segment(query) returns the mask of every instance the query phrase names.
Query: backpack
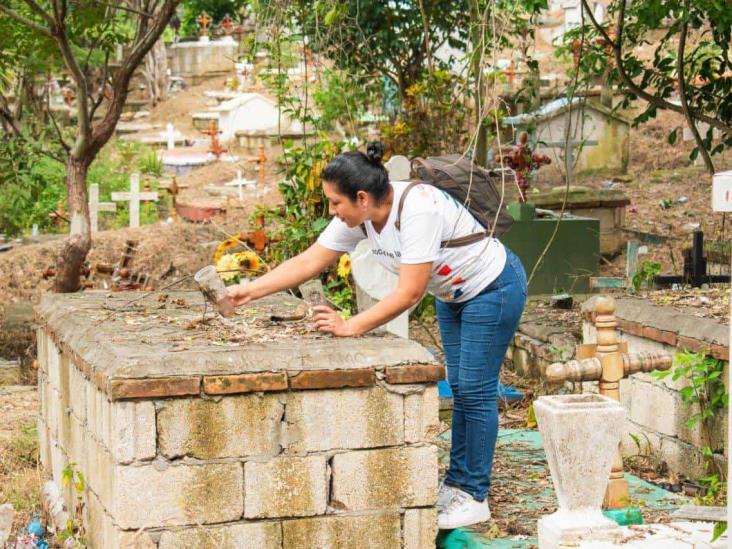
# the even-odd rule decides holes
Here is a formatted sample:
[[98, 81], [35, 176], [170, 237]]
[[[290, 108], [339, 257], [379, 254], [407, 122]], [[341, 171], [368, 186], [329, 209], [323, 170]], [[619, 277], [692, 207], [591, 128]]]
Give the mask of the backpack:
[[472, 160], [459, 154], [423, 158], [415, 158], [412, 162], [412, 171], [419, 179], [411, 182], [405, 189], [400, 198], [395, 226], [399, 231], [401, 215], [406, 196], [413, 187], [419, 184], [428, 184], [444, 191], [464, 206], [486, 230], [461, 237], [442, 242], [440, 247], [451, 248], [469, 245], [489, 237], [497, 237], [507, 232], [514, 222], [513, 217], [507, 212], [505, 200], [501, 204], [500, 176], [474, 164]]

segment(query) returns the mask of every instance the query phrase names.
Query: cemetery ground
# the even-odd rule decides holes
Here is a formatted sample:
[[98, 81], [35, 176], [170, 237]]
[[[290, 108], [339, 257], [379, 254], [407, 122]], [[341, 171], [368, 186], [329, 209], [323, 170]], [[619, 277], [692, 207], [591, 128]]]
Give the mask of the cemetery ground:
[[[720, 215], [712, 215], [709, 202], [709, 179], [700, 167], [687, 167], [688, 144], [670, 145], [663, 140], [668, 128], [680, 123], [678, 117], [661, 114], [657, 122], [633, 130], [632, 169], [630, 175], [613, 178], [591, 173], [577, 179], [579, 185], [599, 188], [611, 181], [630, 196], [631, 203], [626, 216], [626, 229], [661, 237], [648, 244], [648, 253], [641, 258], [661, 264], [661, 273], [677, 273], [682, 267], [682, 249], [699, 223], [709, 237], [723, 239], [725, 229]], [[542, 449], [536, 445], [535, 423], [529, 410], [532, 398], [554, 391], [543, 382], [504, 367], [502, 382], [523, 392], [526, 397], [519, 402], [502, 403], [500, 417], [501, 428], [490, 500], [493, 519], [474, 528], [484, 543], [501, 540], [501, 547], [529, 547], [535, 542], [537, 519], [557, 507]], [[162, 283], [189, 275], [210, 262], [216, 246], [231, 233], [245, 229], [254, 210], [252, 203], [232, 212], [219, 215], [211, 226], [187, 223], [146, 225], [137, 229], [102, 230], [95, 236], [89, 262], [115, 262], [128, 239], [139, 241], [134, 269], [148, 273]], [[37, 390], [29, 386], [0, 386], [0, 500], [11, 501], [17, 512], [13, 530], [18, 533], [40, 509], [39, 493], [41, 482], [35, 420], [38, 413]], [[46, 235], [37, 243], [26, 243], [0, 255], [0, 325], [6, 327], [10, 311], [21, 316], [18, 331], [0, 330], [0, 356], [21, 356], [23, 364], [24, 383], [35, 383], [35, 346], [28, 303], [36, 303], [40, 295], [52, 285], [42, 274], [52, 264], [62, 241]], [[695, 290], [642, 291], [637, 296], [650, 303], [683, 311], [728, 324], [729, 294], [725, 289], [707, 288]], [[214, 163], [178, 178], [179, 183], [187, 186], [179, 198], [201, 205], [220, 205], [222, 201], [205, 190], [206, 185], [230, 182], [236, 175], [236, 164]], [[567, 310], [552, 309], [545, 298], [530, 301], [524, 318], [536, 324], [559, 326], [564, 333], [582, 341], [582, 312], [579, 306], [586, 296], [575, 296], [574, 306]], [[212, 87], [221, 87], [224, 81], [205, 83], [180, 93], [177, 98], [153, 110], [150, 119], [160, 123], [172, 119], [186, 120], [177, 130], [196, 133], [186, 115], [206, 104], [201, 92]], [[693, 498], [670, 493], [660, 501], [652, 485], [636, 484], [633, 495], [647, 522], [667, 522], [671, 510], [683, 501], [692, 502]], [[657, 486], [679, 486], [681, 481], [649, 450], [625, 461], [626, 470]], [[410, 324], [411, 337], [429, 349], [439, 348], [439, 332], [433, 317], [428, 314]], [[279, 198], [274, 183], [276, 149], [268, 158], [269, 190], [257, 199], [266, 205], [277, 205]], [[601, 276], [624, 275], [626, 257], [620, 254], [601, 263]], [[449, 410], [441, 415], [441, 473], [446, 468], [445, 456], [449, 449]], [[247, 177], [255, 176], [255, 169], [249, 165]], [[715, 503], [721, 505], [725, 498], [722, 492]]]

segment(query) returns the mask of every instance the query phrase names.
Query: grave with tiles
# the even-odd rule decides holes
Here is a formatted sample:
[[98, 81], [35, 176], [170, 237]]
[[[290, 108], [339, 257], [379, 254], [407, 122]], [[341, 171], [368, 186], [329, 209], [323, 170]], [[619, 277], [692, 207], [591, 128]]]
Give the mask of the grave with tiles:
[[[91, 547], [219, 547], [431, 547], [436, 536], [437, 448], [432, 442], [439, 424], [436, 382], [444, 377], [444, 369], [417, 343], [388, 335], [369, 335], [359, 338], [335, 338], [315, 332], [304, 302], [282, 293], [241, 308], [232, 320], [205, 313], [200, 292], [178, 291], [131, 303], [126, 296], [104, 292], [45, 295], [37, 307], [39, 386], [42, 410], [39, 428], [42, 467], [52, 479], [44, 493], [60, 492], [69, 513], [77, 500], [84, 503], [83, 521]], [[61, 481], [64, 468], [71, 464], [87, 478], [83, 494]]]

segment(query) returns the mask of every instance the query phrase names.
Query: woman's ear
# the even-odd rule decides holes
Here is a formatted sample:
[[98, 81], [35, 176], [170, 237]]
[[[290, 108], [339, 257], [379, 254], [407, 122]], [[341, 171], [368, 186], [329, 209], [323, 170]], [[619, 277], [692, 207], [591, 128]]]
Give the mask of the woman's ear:
[[370, 202], [370, 195], [365, 191], [361, 190], [356, 193], [356, 202], [358, 206], [364, 208], [368, 206]]

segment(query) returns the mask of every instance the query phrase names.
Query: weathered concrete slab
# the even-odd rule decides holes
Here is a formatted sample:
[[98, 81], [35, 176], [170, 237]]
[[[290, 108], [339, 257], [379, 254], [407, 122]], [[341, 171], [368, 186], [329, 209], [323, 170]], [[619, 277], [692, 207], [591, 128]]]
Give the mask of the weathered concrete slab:
[[303, 302], [285, 294], [263, 299], [239, 310], [232, 326], [226, 326], [213, 319], [209, 324], [201, 324], [202, 298], [198, 291], [169, 292], [164, 304], [153, 298], [122, 311], [130, 296], [105, 292], [45, 295], [36, 309], [37, 316], [53, 340], [66, 349], [73, 349], [70, 358], [104, 392], [113, 399], [195, 395], [199, 393], [203, 377], [286, 371], [291, 377], [304, 370], [382, 369], [399, 364], [435, 364], [431, 354], [415, 342], [391, 336], [379, 335], [343, 339], [317, 333], [309, 319], [293, 322], [274, 322], [269, 319], [274, 314], [285, 316], [304, 311]]

